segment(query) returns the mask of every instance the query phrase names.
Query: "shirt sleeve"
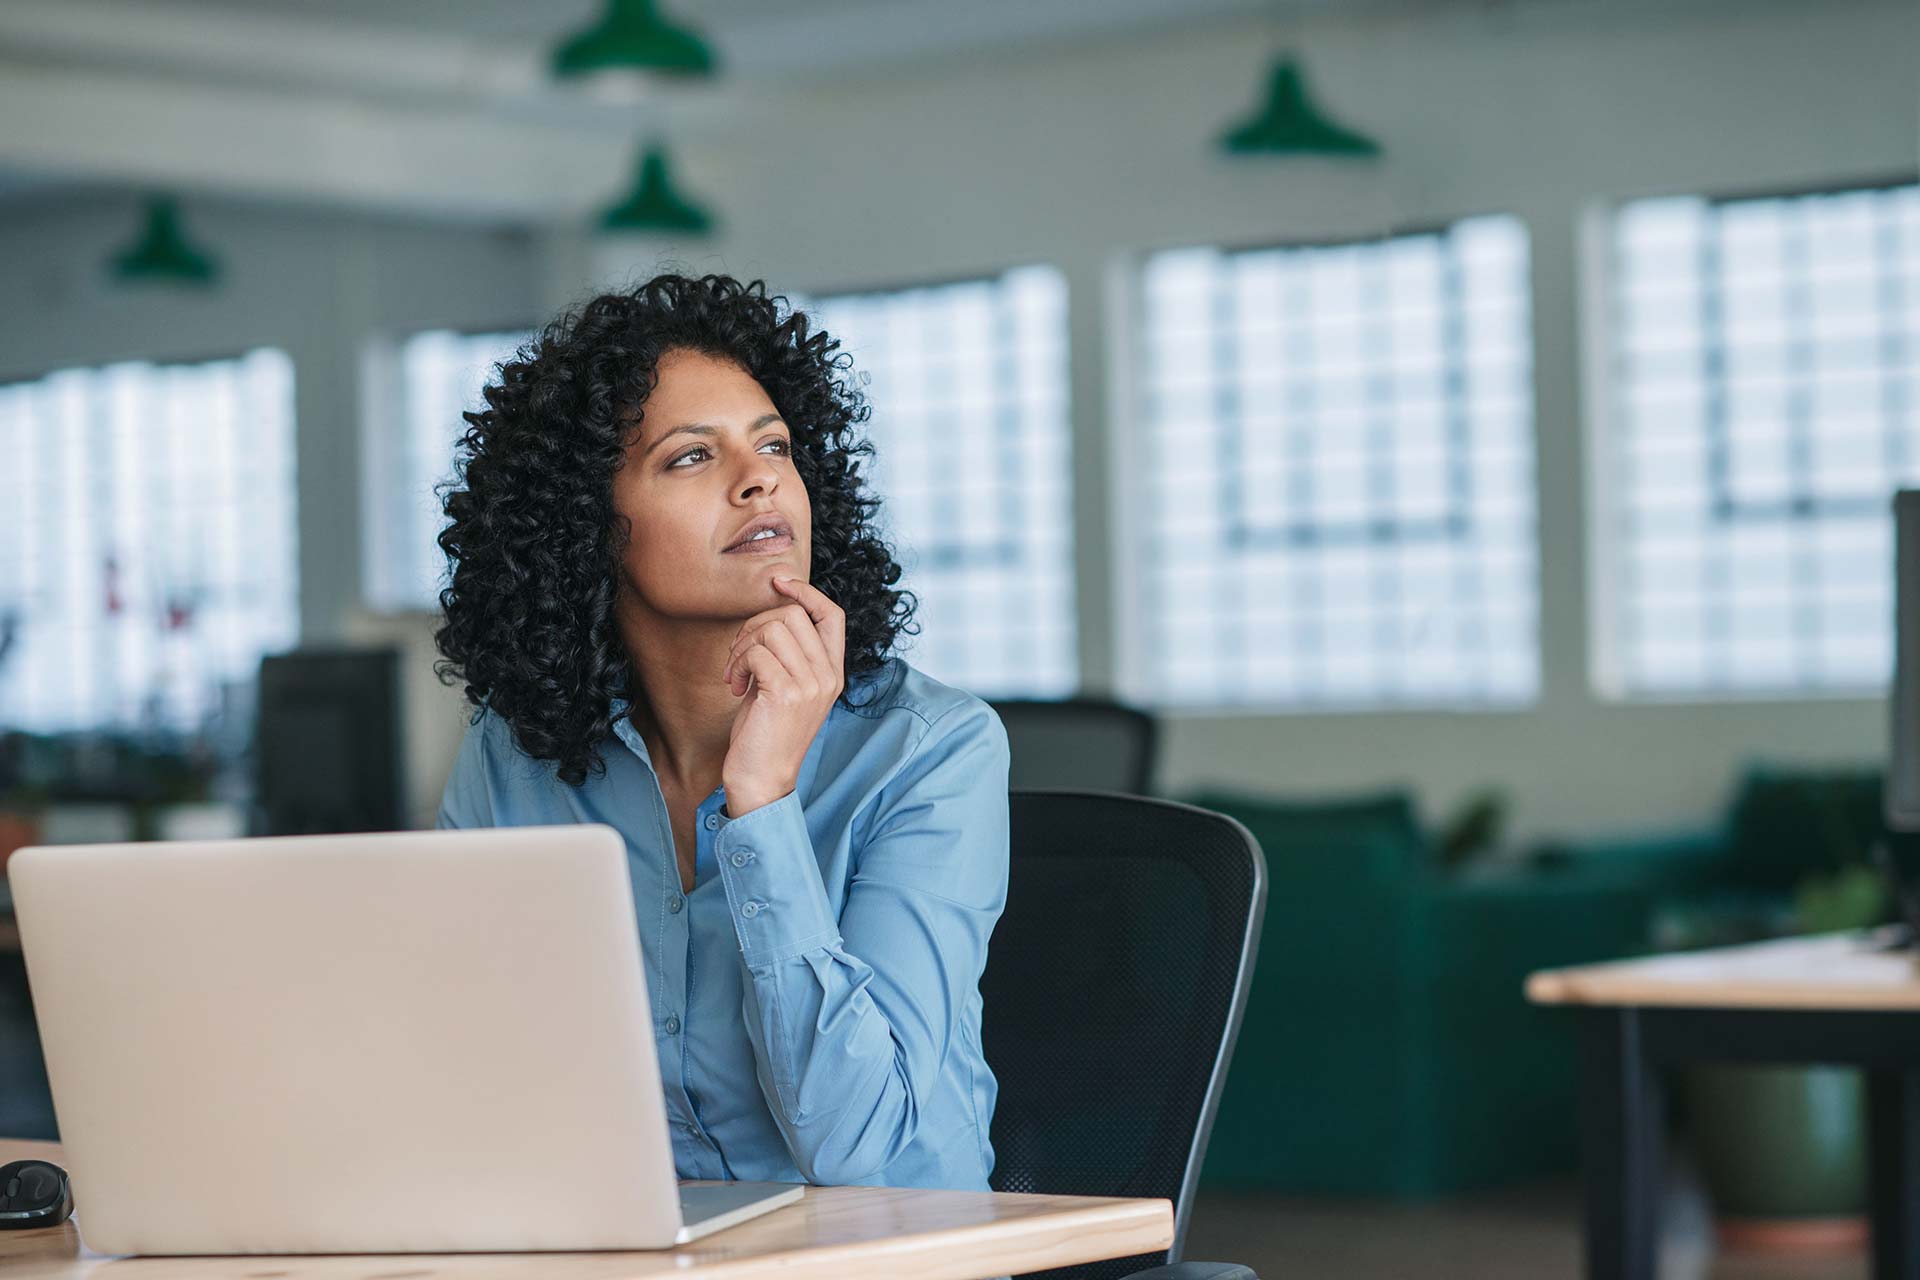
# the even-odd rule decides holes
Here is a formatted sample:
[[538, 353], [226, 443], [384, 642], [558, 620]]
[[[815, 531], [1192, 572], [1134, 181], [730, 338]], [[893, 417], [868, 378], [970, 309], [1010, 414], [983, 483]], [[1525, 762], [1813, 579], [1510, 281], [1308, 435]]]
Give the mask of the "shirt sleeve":
[[488, 778], [489, 766], [486, 740], [489, 716], [484, 714], [479, 720], [469, 725], [444, 788], [437, 815], [436, 827], [440, 829], [494, 826]]
[[1004, 907], [1009, 873], [1009, 747], [1004, 727], [990, 706], [978, 698], [937, 716], [898, 775], [881, 789], [864, 843], [854, 851], [854, 873], [839, 920], [832, 913], [796, 792], [720, 826], [714, 847], [746, 970], [743, 1007], [761, 1089], [799, 1169], [811, 1183], [852, 1186], [871, 1182], [914, 1138], [985, 967], [989, 936]]

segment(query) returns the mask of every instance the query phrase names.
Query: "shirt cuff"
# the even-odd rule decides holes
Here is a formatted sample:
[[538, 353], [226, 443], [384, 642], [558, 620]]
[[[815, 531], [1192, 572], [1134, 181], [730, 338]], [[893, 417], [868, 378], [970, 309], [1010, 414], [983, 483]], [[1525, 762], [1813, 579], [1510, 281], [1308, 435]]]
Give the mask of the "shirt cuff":
[[738, 818], [725, 819], [715, 833], [713, 848], [743, 957], [750, 967], [776, 962], [841, 941], [840, 934], [826, 893], [797, 789]]

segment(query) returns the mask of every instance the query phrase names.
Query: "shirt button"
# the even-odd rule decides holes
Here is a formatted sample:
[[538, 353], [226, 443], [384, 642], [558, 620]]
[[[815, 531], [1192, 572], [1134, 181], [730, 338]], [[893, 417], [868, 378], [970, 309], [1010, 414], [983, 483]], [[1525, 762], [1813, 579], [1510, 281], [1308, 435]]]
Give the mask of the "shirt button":
[[677, 1016], [669, 1016], [665, 1024], [665, 1029], [669, 1035], [675, 1035], [679, 1033], [681, 1027], [681, 1023]]
[[737, 867], [744, 867], [748, 862], [752, 860], [752, 855], [748, 852], [736, 852], [731, 859], [733, 865]]
[[705, 820], [705, 825], [707, 829], [712, 830], [717, 828], [719, 824], [719, 818], [717, 814], [709, 814]]
[[749, 919], [757, 915], [760, 909], [757, 903], [751, 902], [747, 902], [741, 909], [741, 914]]
[[684, 897], [677, 895], [668, 900], [668, 908], [671, 913], [677, 914], [681, 912], [684, 906]]

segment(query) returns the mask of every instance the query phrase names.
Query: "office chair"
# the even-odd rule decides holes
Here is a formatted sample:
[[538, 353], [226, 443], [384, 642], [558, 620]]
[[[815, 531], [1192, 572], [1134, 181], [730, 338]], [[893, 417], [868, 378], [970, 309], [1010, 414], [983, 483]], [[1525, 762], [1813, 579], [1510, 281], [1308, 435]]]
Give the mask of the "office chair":
[[984, 1054], [1001, 1087], [989, 1134], [996, 1158], [989, 1185], [1000, 1192], [1167, 1198], [1174, 1202], [1175, 1235], [1169, 1251], [1035, 1273], [1057, 1280], [1258, 1280], [1237, 1264], [1180, 1262], [1198, 1177], [1247, 997], [1263, 919], [1268, 880], [1261, 848], [1246, 827], [1223, 814], [1168, 800], [1095, 791], [1052, 789], [1010, 792], [1011, 862], [1007, 905], [992, 937], [982, 982]]
[[255, 736], [256, 835], [279, 835], [400, 830], [404, 825], [404, 738], [400, 651], [393, 648], [302, 649], [266, 656], [260, 661]]
[[1010, 789], [1091, 789], [1138, 794], [1147, 794], [1157, 751], [1157, 722], [1148, 712], [1107, 698], [1080, 697], [1057, 700], [989, 700], [1008, 732], [1011, 754]]

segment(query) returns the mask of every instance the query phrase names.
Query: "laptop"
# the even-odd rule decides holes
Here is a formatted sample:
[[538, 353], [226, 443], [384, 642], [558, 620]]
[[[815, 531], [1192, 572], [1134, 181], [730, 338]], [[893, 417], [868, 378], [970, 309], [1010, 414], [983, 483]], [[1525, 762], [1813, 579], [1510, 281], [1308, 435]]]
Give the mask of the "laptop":
[[591, 825], [28, 847], [15, 852], [7, 870], [81, 1238], [96, 1253], [154, 1255], [574, 1251], [672, 1248], [801, 1199], [804, 1183], [677, 1182], [623, 840], [611, 826]]

